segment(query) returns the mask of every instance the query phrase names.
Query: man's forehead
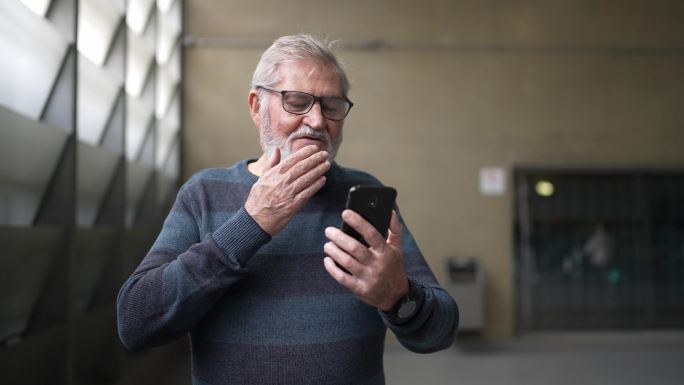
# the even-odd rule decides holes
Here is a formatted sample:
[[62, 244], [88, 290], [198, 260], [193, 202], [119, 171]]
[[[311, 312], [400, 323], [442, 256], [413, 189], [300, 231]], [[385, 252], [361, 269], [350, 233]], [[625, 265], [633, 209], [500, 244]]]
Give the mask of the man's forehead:
[[309, 71], [306, 76], [307, 78], [311, 78], [319, 69], [319, 67], [317, 66], [312, 66], [310, 70]]

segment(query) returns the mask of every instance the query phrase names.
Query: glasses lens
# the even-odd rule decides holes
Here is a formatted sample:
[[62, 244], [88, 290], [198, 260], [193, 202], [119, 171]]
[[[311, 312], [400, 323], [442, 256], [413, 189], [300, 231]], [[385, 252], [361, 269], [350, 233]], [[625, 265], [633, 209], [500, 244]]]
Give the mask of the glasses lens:
[[314, 100], [312, 96], [305, 93], [291, 91], [284, 94], [283, 99], [283, 106], [286, 111], [297, 114], [298, 113], [306, 113], [310, 108]]
[[343, 119], [346, 115], [349, 109], [349, 103], [345, 99], [334, 97], [330, 97], [328, 98], [322, 98], [321, 103], [322, 111], [323, 115], [330, 119], [337, 120]]

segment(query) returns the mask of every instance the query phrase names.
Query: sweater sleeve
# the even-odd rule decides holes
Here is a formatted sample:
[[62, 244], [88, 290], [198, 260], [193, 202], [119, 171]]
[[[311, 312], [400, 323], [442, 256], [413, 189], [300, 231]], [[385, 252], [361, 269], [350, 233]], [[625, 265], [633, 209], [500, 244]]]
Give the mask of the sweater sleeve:
[[122, 287], [117, 298], [117, 319], [119, 336], [126, 347], [131, 350], [138, 350], [171, 342], [189, 332], [231, 285], [237, 282], [244, 276], [246, 263], [257, 250], [271, 239], [242, 207], [213, 233], [201, 237], [198, 222], [199, 214], [192, 206], [192, 200], [182, 188], [171, 211], [165, 220], [160, 234], [149, 252], [138, 267]]
[[393, 331], [400, 343], [409, 350], [418, 353], [429, 353], [448, 348], [454, 341], [459, 319], [459, 314], [457, 304], [453, 299], [444, 289], [440, 287], [406, 226], [404, 224], [404, 242], [403, 246], [405, 267], [407, 274], [416, 287], [422, 298], [420, 307], [414, 316], [407, 320], [400, 320], [388, 313], [379, 311], [381, 317], [388, 328]]
[[418, 289], [422, 291], [423, 299], [422, 304], [418, 312], [409, 320], [401, 321], [384, 312], [380, 312], [384, 322], [394, 333], [401, 344], [408, 349], [417, 353], [429, 353], [448, 348], [454, 341], [459, 317], [457, 305], [450, 295], [438, 286], [427, 286], [421, 283]]

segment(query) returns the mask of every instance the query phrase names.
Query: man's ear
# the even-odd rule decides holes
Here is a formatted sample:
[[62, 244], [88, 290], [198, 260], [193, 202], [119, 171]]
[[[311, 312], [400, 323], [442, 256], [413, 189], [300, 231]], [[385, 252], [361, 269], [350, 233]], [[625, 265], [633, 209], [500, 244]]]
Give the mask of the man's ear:
[[248, 101], [250, 108], [250, 114], [254, 123], [257, 128], [261, 128], [260, 102], [260, 99], [257, 92], [255, 90], [251, 90], [248, 95]]

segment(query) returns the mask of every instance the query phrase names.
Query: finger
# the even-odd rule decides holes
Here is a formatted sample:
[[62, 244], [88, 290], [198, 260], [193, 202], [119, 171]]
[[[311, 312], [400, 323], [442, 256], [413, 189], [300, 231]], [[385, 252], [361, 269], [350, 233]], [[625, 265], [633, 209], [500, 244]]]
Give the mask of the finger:
[[292, 186], [293, 190], [296, 193], [303, 190], [317, 180], [322, 176], [329, 170], [331, 166], [330, 162], [326, 160], [315, 167], [309, 170], [304, 174], [300, 176], [292, 181]]
[[351, 275], [356, 275], [362, 270], [362, 266], [360, 265], [359, 261], [352, 256], [340, 249], [335, 243], [331, 241], [324, 244], [324, 252], [330, 257], [342, 268], [347, 270]]
[[367, 264], [371, 257], [367, 247], [352, 237], [338, 229], [333, 227], [329, 227], [325, 229], [325, 236], [345, 253], [350, 255], [360, 263], [363, 264]]
[[334, 261], [331, 257], [327, 256], [323, 260], [325, 268], [329, 275], [331, 275], [333, 279], [343, 286], [353, 291], [355, 287], [356, 280], [353, 275], [348, 274], [344, 272], [341, 268], [336, 265]]
[[375, 248], [380, 248], [384, 245], [386, 241], [378, 231], [367, 221], [357, 213], [349, 209], [345, 209], [342, 214], [343, 220], [360, 234], [361, 234], [370, 247]]
[[320, 176], [315, 182], [311, 184], [307, 187], [295, 194], [294, 200], [299, 203], [302, 203], [309, 200], [309, 199], [325, 185], [326, 180], [326, 176]]
[[394, 209], [392, 213], [388, 235], [387, 243], [394, 246], [400, 247], [402, 243], [403, 229], [402, 225], [398, 218], [398, 215]]
[[302, 148], [291, 154], [285, 158], [282, 162], [281, 168], [281, 172], [284, 173], [288, 171], [297, 164], [303, 160], [318, 152], [318, 147], [315, 145], [310, 145]]
[[326, 171], [329, 167], [330, 163], [328, 160], [329, 156], [326, 151], [321, 151], [311, 155], [292, 166], [288, 172], [288, 181], [292, 182], [296, 180], [306, 174], [320, 165], [327, 164]]

